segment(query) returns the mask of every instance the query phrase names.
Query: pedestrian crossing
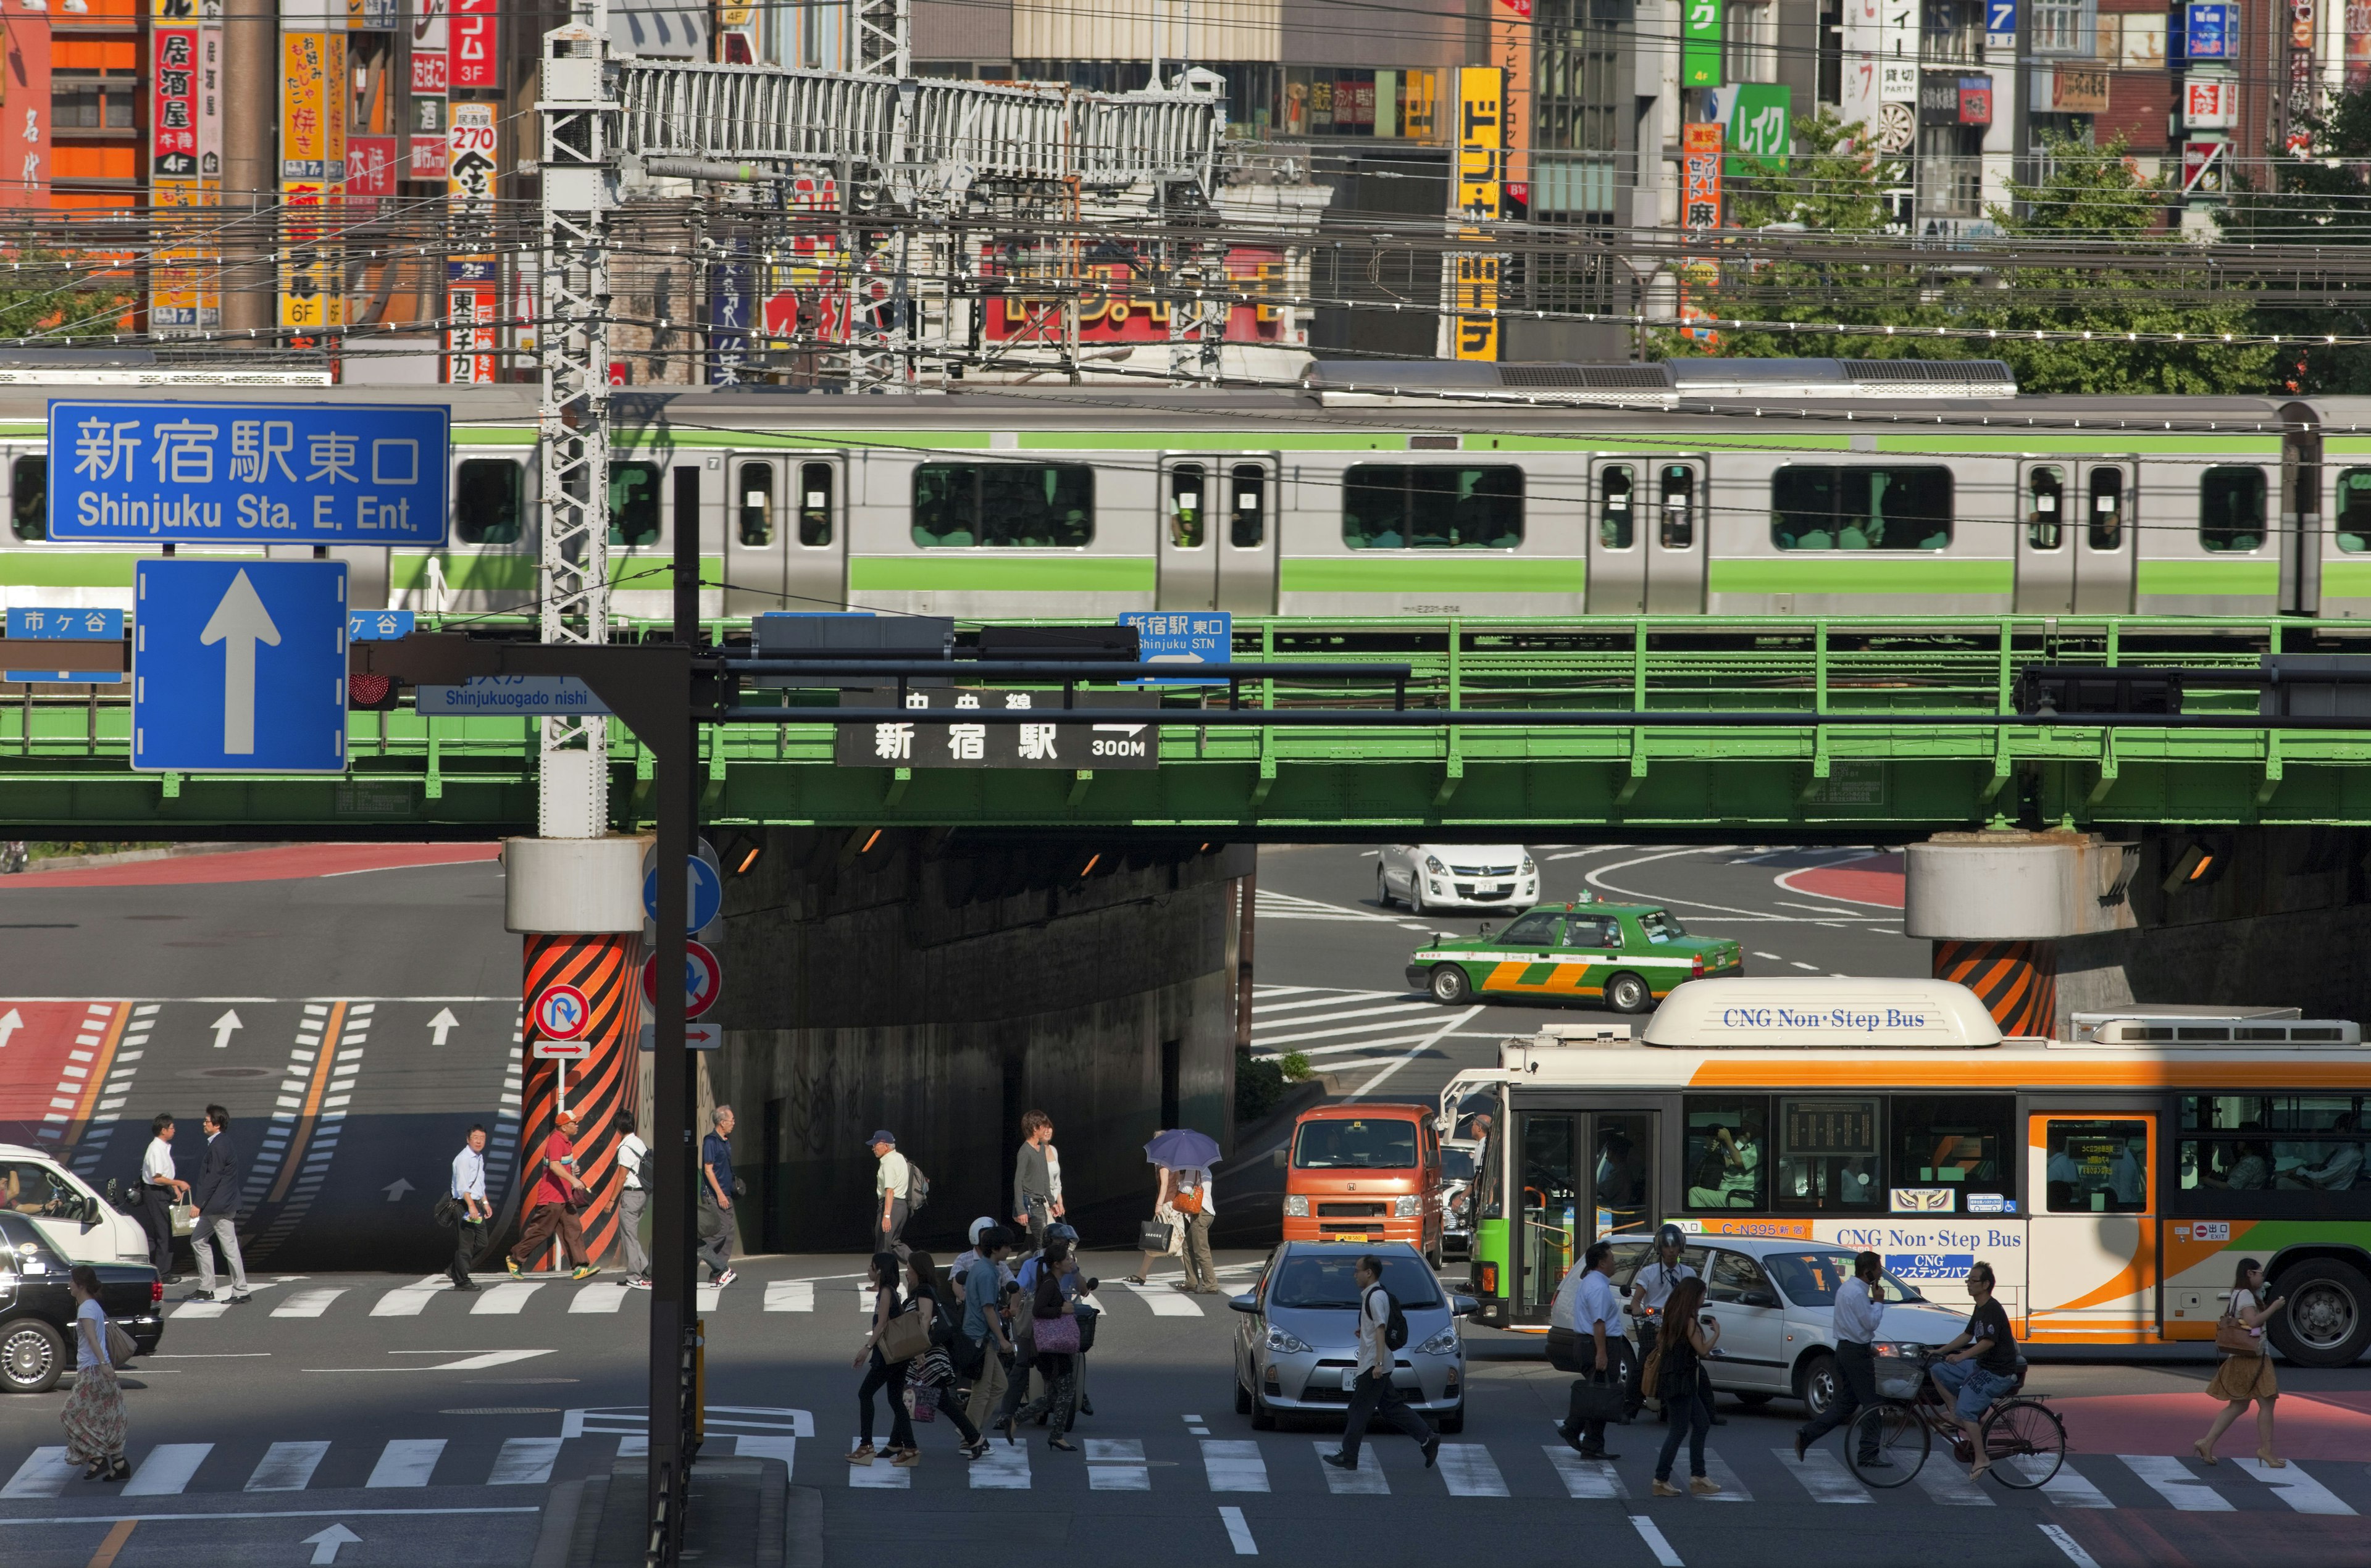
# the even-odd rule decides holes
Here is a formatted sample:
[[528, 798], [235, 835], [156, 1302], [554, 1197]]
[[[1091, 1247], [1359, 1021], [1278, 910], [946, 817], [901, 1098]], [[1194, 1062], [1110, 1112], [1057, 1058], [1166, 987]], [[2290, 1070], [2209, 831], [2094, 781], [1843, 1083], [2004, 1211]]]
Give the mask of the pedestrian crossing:
[[1315, 1072], [1346, 1072], [1391, 1065], [1412, 1048], [1432, 1043], [1462, 1019], [1459, 1012], [1405, 992], [1274, 986], [1255, 987], [1251, 1049], [1258, 1059], [1278, 1060], [1290, 1054], [1305, 1055]]

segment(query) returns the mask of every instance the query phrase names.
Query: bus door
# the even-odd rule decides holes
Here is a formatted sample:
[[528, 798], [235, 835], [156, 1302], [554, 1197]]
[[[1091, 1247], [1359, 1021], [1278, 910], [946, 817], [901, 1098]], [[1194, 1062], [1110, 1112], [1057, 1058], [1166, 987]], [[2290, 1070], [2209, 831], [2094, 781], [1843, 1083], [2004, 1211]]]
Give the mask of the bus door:
[[731, 457], [726, 496], [724, 615], [734, 617], [773, 612], [806, 613], [839, 610], [846, 603], [845, 487], [839, 461], [833, 457], [781, 452], [735, 454]]
[[2132, 1342], [2158, 1333], [2157, 1116], [2149, 1112], [2083, 1113], [2052, 1112], [2030, 1114], [2027, 1192], [2031, 1194], [2026, 1242], [2025, 1335], [2044, 1343]]
[[1514, 1323], [1544, 1324], [1559, 1284], [1595, 1239], [1618, 1234], [1650, 1235], [1660, 1216], [1654, 1199], [1657, 1116], [1652, 1111], [1608, 1110], [1521, 1112], [1515, 1134], [1517, 1213], [1509, 1243]]

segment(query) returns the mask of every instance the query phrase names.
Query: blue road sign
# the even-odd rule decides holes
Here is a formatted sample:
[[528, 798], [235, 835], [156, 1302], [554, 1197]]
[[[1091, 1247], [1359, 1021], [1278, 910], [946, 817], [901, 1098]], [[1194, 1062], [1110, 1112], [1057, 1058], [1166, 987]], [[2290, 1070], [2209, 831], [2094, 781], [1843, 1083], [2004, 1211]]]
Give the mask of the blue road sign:
[[348, 617], [348, 634], [350, 641], [394, 640], [411, 635], [415, 629], [416, 613], [410, 610], [379, 609], [350, 612]]
[[[1117, 617], [1118, 624], [1135, 627], [1138, 632], [1139, 662], [1188, 664], [1228, 662], [1232, 656], [1232, 614], [1228, 612], [1126, 612]], [[1142, 684], [1162, 685], [1212, 684], [1220, 678], [1153, 677]]]
[[298, 545], [434, 545], [445, 540], [448, 511], [449, 409], [444, 406], [205, 405], [52, 400], [49, 405], [49, 538], [64, 541], [121, 540]]
[[182, 558], [135, 562], [133, 768], [183, 771], [342, 772], [345, 767], [347, 661], [346, 565], [342, 562], [205, 560]]
[[2191, 61], [2232, 59], [2235, 30], [2231, 16], [2236, 7], [2227, 0], [2192, 0], [2185, 7], [2185, 53]]
[[[6, 613], [6, 637], [12, 642], [21, 640], [118, 640], [123, 636], [126, 612], [117, 609], [21, 606], [9, 608]], [[121, 684], [125, 676], [91, 672], [9, 668], [0, 672], [0, 679], [16, 683]], [[12, 649], [7, 651], [24, 657], [24, 651]]]
[[[723, 890], [720, 873], [697, 853], [688, 858], [688, 932], [700, 932], [715, 920], [721, 911]], [[644, 876], [642, 894], [647, 917], [654, 923], [658, 918], [659, 882], [655, 868]]]

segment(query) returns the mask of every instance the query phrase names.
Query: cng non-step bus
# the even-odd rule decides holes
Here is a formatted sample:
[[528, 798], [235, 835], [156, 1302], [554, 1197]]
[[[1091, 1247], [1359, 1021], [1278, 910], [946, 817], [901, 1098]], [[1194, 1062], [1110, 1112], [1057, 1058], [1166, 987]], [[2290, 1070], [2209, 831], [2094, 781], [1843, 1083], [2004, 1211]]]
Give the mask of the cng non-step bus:
[[1781, 1236], [1883, 1254], [1888, 1270], [1945, 1305], [1966, 1302], [1961, 1277], [1978, 1258], [1991, 1262], [2020, 1340], [2039, 1344], [2134, 1345], [2210, 1341], [2239, 1254], [2261, 1257], [2284, 1308], [2270, 1332], [2284, 1354], [2308, 1366], [2351, 1365], [2371, 1342], [2371, 1186], [2364, 1127], [2371, 1069], [2356, 1023], [2284, 1018], [2112, 1016], [2066, 1040], [2004, 1037], [1972, 992], [1942, 981], [1802, 978], [1694, 980], [1675, 989], [1636, 1040], [1616, 1026], [1564, 1027], [1504, 1043], [1500, 1067], [1463, 1072], [1442, 1091], [1443, 1118], [1487, 1107], [1496, 1120], [1476, 1178], [1473, 1286], [1491, 1324], [1542, 1332], [1558, 1281], [1596, 1238], [1648, 1236], [1667, 1220], [1700, 1236]]

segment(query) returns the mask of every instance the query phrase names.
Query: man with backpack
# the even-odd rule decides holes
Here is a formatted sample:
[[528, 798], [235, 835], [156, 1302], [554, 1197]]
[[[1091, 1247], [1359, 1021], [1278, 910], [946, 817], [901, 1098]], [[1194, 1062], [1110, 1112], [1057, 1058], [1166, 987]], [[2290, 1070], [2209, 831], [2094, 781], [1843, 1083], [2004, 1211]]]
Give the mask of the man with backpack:
[[1341, 1451], [1322, 1456], [1326, 1464], [1347, 1471], [1358, 1469], [1360, 1445], [1369, 1424], [1379, 1413], [1401, 1432], [1420, 1443], [1425, 1468], [1433, 1468], [1440, 1443], [1424, 1419], [1407, 1404], [1394, 1382], [1394, 1352], [1406, 1344], [1407, 1328], [1405, 1314], [1395, 1298], [1382, 1286], [1382, 1263], [1374, 1254], [1359, 1257], [1354, 1270], [1361, 1298], [1358, 1337], [1357, 1378], [1348, 1410]]

